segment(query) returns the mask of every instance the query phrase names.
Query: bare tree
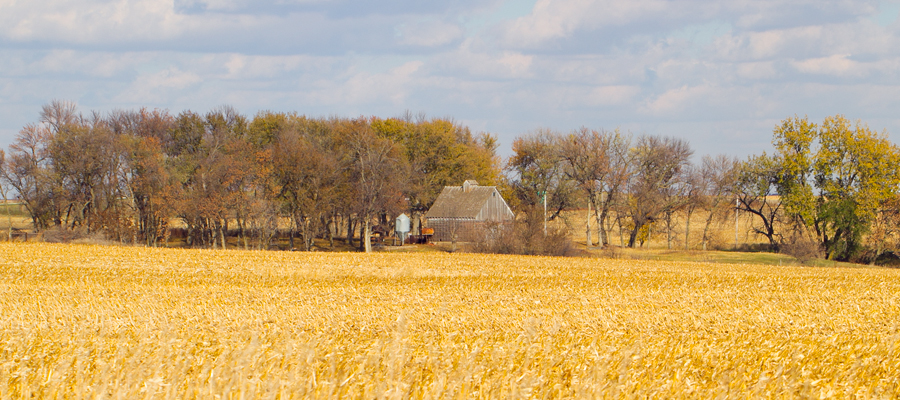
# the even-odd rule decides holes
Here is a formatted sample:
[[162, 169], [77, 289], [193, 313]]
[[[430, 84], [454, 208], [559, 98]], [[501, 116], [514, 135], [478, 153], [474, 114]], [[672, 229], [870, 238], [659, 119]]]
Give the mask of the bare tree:
[[737, 177], [735, 192], [738, 204], [737, 209], [744, 212], [749, 212], [760, 219], [762, 227], [753, 227], [755, 232], [766, 237], [773, 249], [777, 250], [783, 239], [782, 235], [776, 231], [776, 225], [782, 223], [783, 214], [782, 209], [783, 204], [781, 196], [777, 196], [777, 187], [781, 173], [778, 161], [764, 154], [757, 156], [753, 156], [741, 164]]
[[683, 200], [678, 195], [679, 186], [683, 183], [682, 169], [687, 165], [690, 157], [693, 153], [686, 141], [669, 137], [641, 136], [633, 150], [633, 167], [631, 183], [628, 188], [630, 197], [628, 211], [633, 224], [632, 231], [629, 238], [628, 246], [633, 247], [639, 232], [646, 225], [653, 222], [679, 206]]
[[[564, 172], [586, 196], [587, 212], [585, 229], [586, 237], [586, 246], [590, 249], [593, 245], [590, 223], [593, 217], [592, 208], [599, 191], [598, 181], [602, 180], [609, 171], [609, 163], [606, 144], [604, 138], [600, 132], [583, 128], [560, 138], [559, 143], [561, 159], [565, 161]], [[601, 233], [600, 243], [602, 246], [603, 238]]]
[[[703, 187], [704, 183], [700, 168], [690, 164], [682, 170], [683, 182], [679, 195], [683, 198], [682, 207], [684, 211], [685, 219], [684, 248], [687, 251], [689, 248], [691, 217], [695, 210], [703, 205]], [[667, 212], [667, 232], [668, 230], [667, 245], [671, 250], [672, 234], [672, 223], [671, 219], [673, 209]]]
[[119, 143], [105, 121], [96, 114], [92, 119], [62, 125], [53, 136], [48, 148], [55, 180], [60, 186], [61, 199], [65, 205], [65, 214], [64, 219], [66, 227], [84, 226], [90, 231], [102, 231], [109, 230], [121, 233], [116, 226], [118, 221], [122, 219], [118, 214], [121, 189], [119, 184], [120, 152]]
[[709, 228], [716, 217], [726, 216], [728, 211], [734, 210], [731, 206], [734, 192], [736, 187], [740, 163], [737, 159], [721, 155], [714, 157], [708, 156], [703, 156], [700, 173], [700, 182], [701, 188], [700, 192], [702, 204], [708, 213], [704, 223], [702, 238], [702, 249], [707, 250], [709, 239]]
[[608, 245], [608, 237], [605, 227], [611, 206], [614, 202], [627, 178], [628, 138], [616, 131], [599, 131], [582, 128], [581, 129], [561, 138], [558, 145], [561, 159], [565, 161], [565, 173], [568, 179], [574, 182], [579, 189], [583, 190], [587, 198], [586, 234], [588, 247], [593, 246], [590, 223], [592, 217], [596, 220], [599, 244]]
[[2, 171], [4, 180], [19, 194], [32, 220], [32, 225], [36, 231], [45, 229], [58, 220], [57, 192], [53, 186], [48, 147], [52, 136], [51, 131], [42, 125], [29, 124], [18, 133], [14, 142], [10, 145], [5, 167]]
[[360, 119], [346, 122], [343, 128], [347, 134], [346, 147], [346, 163], [349, 173], [350, 183], [356, 202], [357, 214], [361, 220], [364, 248], [366, 252], [372, 252], [371, 234], [372, 220], [377, 214], [399, 206], [402, 199], [402, 180], [405, 175], [406, 166], [398, 148], [391, 140], [376, 136], [371, 130], [367, 121]]
[[607, 246], [609, 242], [608, 231], [606, 222], [610, 217], [610, 213], [615, 205], [621, 201], [621, 195], [630, 179], [629, 171], [632, 156], [630, 149], [631, 140], [630, 135], [622, 134], [617, 130], [610, 132], [604, 132], [607, 165], [606, 167], [607, 173], [597, 182], [599, 190], [595, 199], [595, 217], [598, 225], [597, 229], [603, 246]]
[[52, 133], [56, 133], [64, 129], [69, 125], [76, 124], [81, 119], [77, 112], [77, 106], [74, 102], [62, 100], [53, 100], [50, 104], [44, 105], [40, 114], [40, 121], [48, 126]]

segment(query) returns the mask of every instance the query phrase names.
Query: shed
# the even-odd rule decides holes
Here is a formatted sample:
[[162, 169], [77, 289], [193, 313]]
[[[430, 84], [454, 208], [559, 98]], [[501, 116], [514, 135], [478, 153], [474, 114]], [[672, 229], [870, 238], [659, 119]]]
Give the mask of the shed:
[[516, 217], [495, 186], [479, 186], [475, 180], [467, 180], [460, 186], [446, 186], [425, 215], [426, 225], [434, 230], [433, 241], [451, 241], [455, 238], [459, 241], [468, 241], [477, 240], [487, 225], [512, 222]]

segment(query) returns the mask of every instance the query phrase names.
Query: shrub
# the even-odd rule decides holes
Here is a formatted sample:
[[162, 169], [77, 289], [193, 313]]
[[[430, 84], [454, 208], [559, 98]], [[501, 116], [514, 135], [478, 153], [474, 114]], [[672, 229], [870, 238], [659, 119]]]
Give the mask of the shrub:
[[792, 236], [787, 243], [782, 244], [779, 248], [780, 252], [795, 258], [803, 264], [807, 264], [814, 259], [822, 258], [824, 255], [823, 247], [817, 242], [808, 238], [807, 236], [797, 234]]
[[66, 229], [59, 227], [55, 227], [50, 229], [45, 230], [41, 233], [41, 237], [44, 242], [53, 243], [74, 243], [97, 244], [112, 244], [103, 234], [98, 232], [90, 232], [85, 228]]
[[511, 223], [487, 225], [483, 233], [483, 239], [473, 245], [472, 250], [476, 252], [485, 253], [531, 255], [566, 256], [576, 256], [578, 252], [566, 229], [555, 226], [548, 226], [545, 234], [542, 211], [536, 207], [528, 207], [517, 220]]

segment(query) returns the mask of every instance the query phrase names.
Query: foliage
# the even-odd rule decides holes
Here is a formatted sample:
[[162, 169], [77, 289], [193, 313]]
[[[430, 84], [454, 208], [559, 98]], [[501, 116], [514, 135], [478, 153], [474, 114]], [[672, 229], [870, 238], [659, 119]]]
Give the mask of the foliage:
[[[696, 209], [707, 211], [700, 247], [706, 249], [711, 237], [710, 226], [735, 210], [755, 216], [754, 230], [775, 250], [798, 235], [822, 244], [826, 257], [833, 260], [876, 260], [882, 252], [898, 250], [897, 211], [900, 151], [884, 134], [837, 114], [818, 123], [797, 116], [781, 121], [773, 131], [774, 153], [753, 156], [740, 163], [726, 157], [704, 157], [698, 165], [691, 164], [692, 151], [686, 140], [645, 134], [633, 142], [629, 133], [583, 128], [566, 133], [540, 129], [514, 139], [510, 156], [501, 170], [496, 137], [486, 133], [475, 134], [452, 119], [405, 115], [399, 118], [313, 118], [298, 114], [263, 111], [248, 119], [227, 105], [202, 114], [186, 110], [174, 116], [163, 110], [116, 110], [106, 114], [81, 115], [73, 102], [54, 101], [42, 107], [39, 122], [23, 127], [2, 157], [0, 181], [6, 193], [19, 197], [36, 229], [86, 230], [120, 242], [157, 246], [169, 242], [172, 223], [184, 225], [184, 242], [191, 247], [226, 247], [226, 237], [237, 237], [244, 248], [269, 248], [279, 233], [288, 233], [291, 249], [297, 236], [302, 239], [301, 249], [313, 251], [315, 240], [345, 236], [349, 245], [359, 231], [360, 248], [368, 248], [369, 232], [390, 233], [392, 221], [401, 212], [411, 214], [415, 230], [443, 187], [473, 179], [484, 185], [496, 185], [514, 210], [524, 214], [547, 205], [546, 219], [555, 221], [569, 211], [587, 209], [583, 217], [587, 247], [594, 246], [594, 231], [601, 246], [609, 246], [609, 233], [617, 227], [620, 241], [633, 247], [644, 236], [664, 230], [669, 247], [680, 241], [689, 250], [692, 218]], [[672, 228], [683, 223], [683, 234]]]
[[559, 134], [550, 130], [542, 129], [516, 139], [512, 144], [513, 155], [507, 160], [506, 170], [513, 175], [508, 182], [515, 198], [514, 204], [526, 208], [542, 205], [546, 201], [549, 212], [548, 219], [552, 220], [558, 217], [562, 211], [574, 206], [574, 195], [577, 189], [574, 183], [565, 177], [562, 152], [559, 146]]
[[421, 115], [416, 122], [409, 117], [403, 119], [393, 118], [385, 119], [373, 118], [370, 126], [380, 136], [391, 140], [401, 148], [409, 168], [409, 176], [406, 194], [409, 199], [411, 208], [423, 213], [433, 204], [443, 187], [457, 185], [466, 180], [476, 180], [482, 185], [492, 185], [498, 182], [498, 174], [496, 163], [496, 138], [486, 133], [475, 136], [467, 128], [447, 119], [435, 119], [427, 120]]
[[900, 161], [900, 150], [887, 139], [886, 134], [877, 134], [860, 122], [853, 124], [841, 115], [826, 118], [819, 126], [797, 117], [786, 120], [775, 131], [774, 141], [780, 166], [778, 189], [783, 199], [786, 214], [800, 228], [811, 229], [824, 248], [828, 259], [851, 260], [862, 252], [863, 236], [876, 221], [879, 211], [886, 202], [895, 196], [900, 179], [900, 171], [896, 167]]
[[778, 164], [771, 167], [778, 170], [778, 176], [775, 182], [785, 213], [795, 224], [804, 225], [811, 225], [815, 215], [815, 200], [811, 181], [815, 164], [813, 150], [813, 145], [817, 138], [818, 132], [816, 124], [809, 122], [807, 118], [792, 117], [785, 120], [775, 128], [773, 142], [775, 149], [775, 155], [772, 161]]
[[428, 120], [311, 118], [293, 113], [260, 112], [250, 120], [227, 105], [202, 114], [186, 110], [174, 116], [160, 110], [114, 111], [105, 116], [95, 113], [88, 117], [79, 114], [73, 102], [54, 101], [43, 108], [40, 122], [23, 127], [0, 167], [0, 181], [14, 190], [24, 202], [36, 230], [54, 228], [100, 232], [114, 240], [155, 246], [168, 241], [172, 218], [180, 219], [188, 247], [226, 247], [226, 237], [236, 233], [244, 247], [268, 248], [281, 228], [281, 219], [288, 221], [291, 248], [298, 232], [303, 241], [302, 249], [311, 250], [314, 238], [326, 236], [332, 241], [341, 228], [338, 221], [348, 222], [345, 233], [351, 240], [355, 226], [385, 225], [401, 212], [423, 213], [444, 186], [475, 178], [485, 185], [499, 181], [495, 138], [488, 134], [473, 135], [467, 128], [447, 119]]

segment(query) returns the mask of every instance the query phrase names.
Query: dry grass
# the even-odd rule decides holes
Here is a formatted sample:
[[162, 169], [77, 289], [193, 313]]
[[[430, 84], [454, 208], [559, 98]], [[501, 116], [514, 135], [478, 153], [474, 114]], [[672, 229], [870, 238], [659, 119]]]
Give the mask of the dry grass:
[[47, 244], [0, 244], [0, 397], [5, 398], [369, 398], [704, 398], [729, 397], [898, 398], [900, 391], [900, 270], [790, 267], [458, 254], [355, 254], [179, 250]]
[[[757, 218], [748, 213], [740, 213], [737, 223], [737, 243], [735, 243], [735, 226], [734, 214], [730, 212], [714, 219], [709, 229], [707, 248], [711, 250], [719, 249], [730, 250], [735, 248], [735, 244], [739, 247], [767, 245], [768, 241], [765, 237], [754, 232], [754, 228], [759, 228], [760, 222]], [[581, 244], [586, 244], [585, 219], [585, 210], [573, 210], [563, 212], [560, 218], [553, 222], [558, 225], [567, 227], [573, 240]], [[689, 250], [700, 250], [702, 246], [703, 231], [708, 212], [701, 210], [697, 210], [692, 215], [690, 221], [690, 229], [687, 246]], [[685, 250], [685, 238], [686, 216], [684, 212], [676, 212], [672, 218], [672, 232], [671, 241], [672, 249]], [[667, 249], [670, 243], [668, 239], [665, 225], [663, 221], [655, 222], [650, 231], [650, 237], [644, 245], [644, 249]], [[627, 227], [620, 233], [617, 224], [609, 233], [609, 244], [623, 246], [627, 241], [631, 229]], [[595, 221], [592, 216], [591, 224], [592, 234], [592, 241], [596, 244], [598, 240], [598, 234]], [[614, 219], [614, 212], [609, 218]]]

